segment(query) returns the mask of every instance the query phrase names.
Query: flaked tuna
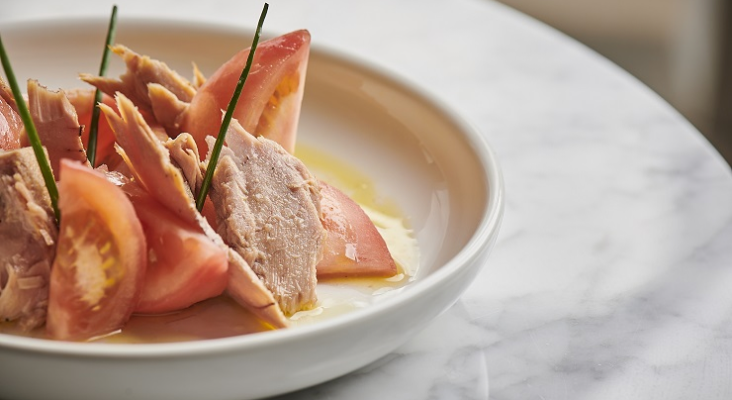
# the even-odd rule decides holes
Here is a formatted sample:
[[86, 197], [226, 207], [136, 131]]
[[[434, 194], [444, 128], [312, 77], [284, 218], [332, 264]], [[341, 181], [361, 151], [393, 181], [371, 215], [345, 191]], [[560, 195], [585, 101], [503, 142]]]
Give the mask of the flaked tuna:
[[118, 92], [122, 93], [143, 111], [147, 113], [152, 113], [152, 107], [148, 92], [148, 85], [152, 83], [160, 85], [175, 95], [177, 99], [183, 102], [190, 102], [196, 92], [195, 86], [172, 70], [164, 63], [136, 53], [123, 45], [115, 45], [110, 49], [123, 59], [127, 68], [126, 72], [117, 79], [96, 76], [89, 74], [80, 74], [82, 80], [98, 88], [103, 92], [111, 96]]
[[74, 107], [67, 98], [63, 91], [52, 91], [41, 85], [35, 80], [28, 80], [28, 102], [29, 110], [40, 139], [47, 151], [52, 170], [58, 173], [60, 160], [64, 158], [80, 162], [88, 165], [87, 156], [81, 140], [82, 129], [79, 124], [77, 114]]
[[170, 137], [176, 137], [180, 131], [180, 118], [190, 105], [178, 99], [175, 94], [160, 84], [152, 83], [148, 85], [149, 100], [150, 98], [152, 112], [155, 118], [164, 128]]
[[45, 321], [48, 302], [48, 286], [51, 266], [53, 261], [58, 233], [56, 227], [49, 196], [33, 152], [30, 147], [0, 153], [0, 244], [0, 320], [9, 321], [17, 321], [21, 330], [29, 330], [42, 325]]
[[118, 115], [112, 108], [105, 105], [100, 105], [115, 134], [118, 146], [118, 151], [135, 176], [156, 200], [165, 205], [179, 217], [190, 224], [197, 225], [197, 212], [191, 205], [192, 193], [180, 171], [170, 161], [170, 154], [130, 100], [122, 94], [117, 94]]
[[174, 139], [168, 140], [162, 143], [169, 152], [171, 162], [181, 171], [192, 193], [197, 196], [202, 184], [204, 171], [199, 156], [198, 150], [196, 144], [191, 135], [183, 132]]
[[252, 271], [249, 265], [237, 254], [230, 249], [196, 209], [192, 199], [192, 193], [184, 176], [178, 168], [172, 163], [169, 151], [155, 135], [130, 100], [121, 94], [117, 95], [118, 116], [110, 107], [102, 105], [102, 110], [106, 115], [115, 133], [123, 158], [129, 165], [135, 176], [150, 194], [154, 198], [184, 221], [200, 228], [202, 232], [227, 253], [229, 265], [228, 271], [229, 279], [227, 291], [238, 303], [272, 326], [278, 328], [286, 326], [287, 322], [280, 308], [270, 292]]
[[322, 247], [326, 233], [320, 218], [320, 193], [318, 183], [301, 161], [290, 154], [274, 141], [262, 137], [256, 138], [244, 130], [236, 121], [232, 121], [226, 139], [228, 146], [223, 151], [212, 182], [211, 198], [217, 213], [218, 231], [227, 243], [243, 257], [274, 295], [284, 312], [290, 314], [313, 307], [317, 301], [316, 290], [316, 266], [322, 255]]

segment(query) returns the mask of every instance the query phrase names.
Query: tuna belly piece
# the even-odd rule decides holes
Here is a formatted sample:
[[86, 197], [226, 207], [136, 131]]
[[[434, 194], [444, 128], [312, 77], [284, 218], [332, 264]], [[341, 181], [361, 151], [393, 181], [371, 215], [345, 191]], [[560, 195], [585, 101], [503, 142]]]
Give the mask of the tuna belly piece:
[[11, 321], [17, 320], [22, 330], [30, 330], [45, 323], [48, 298], [50, 267], [53, 261], [58, 233], [52, 211], [50, 199], [31, 147], [0, 153], [0, 320]]
[[63, 91], [51, 91], [44, 87], [34, 80], [28, 80], [28, 97], [29, 109], [34, 123], [37, 129], [40, 140], [47, 150], [52, 170], [58, 175], [60, 159], [65, 158], [80, 162], [88, 165], [87, 156], [81, 141], [81, 126], [79, 125], [77, 113]]
[[116, 45], [111, 47], [112, 51], [123, 59], [127, 68], [126, 72], [117, 79], [96, 76], [89, 74], [81, 74], [80, 79], [98, 88], [109, 96], [115, 96], [116, 91], [122, 93], [131, 100], [146, 113], [152, 113], [152, 107], [148, 89], [148, 84], [158, 84], [168, 90], [179, 100], [183, 102], [190, 102], [196, 92], [195, 88], [191, 83], [171, 69], [164, 63], [146, 56], [138, 54], [123, 45]]
[[316, 265], [322, 257], [322, 248], [326, 233], [320, 218], [320, 194], [318, 182], [298, 159], [288, 153], [278, 143], [262, 137], [256, 138], [247, 132], [233, 120], [227, 135], [228, 148], [224, 149], [212, 181], [211, 198], [217, 213], [218, 231], [224, 240], [243, 257], [273, 294], [283, 311], [290, 315], [300, 310], [311, 308], [316, 302]]

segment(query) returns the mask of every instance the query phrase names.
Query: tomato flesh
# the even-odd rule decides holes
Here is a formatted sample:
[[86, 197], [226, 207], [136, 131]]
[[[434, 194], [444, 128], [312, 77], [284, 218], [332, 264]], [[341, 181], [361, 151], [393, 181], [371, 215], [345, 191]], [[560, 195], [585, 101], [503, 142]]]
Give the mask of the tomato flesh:
[[[297, 127], [304, 90], [305, 77], [310, 47], [310, 33], [306, 30], [298, 30], [260, 43], [256, 50], [251, 70], [243, 89], [233, 116], [247, 131], [257, 136], [264, 136], [277, 142], [291, 153], [294, 151]], [[192, 134], [200, 151], [204, 152], [208, 147], [204, 140], [206, 136], [217, 136], [221, 125], [222, 113], [227, 107], [249, 54], [249, 48], [241, 51], [224, 64], [199, 88], [188, 109], [182, 118], [181, 130]]]
[[102, 175], [80, 164], [65, 160], [60, 160], [59, 207], [62, 216], [56, 255], [51, 271], [47, 322], [46, 326], [49, 337], [61, 340], [84, 340], [111, 333], [120, 329], [129, 318], [137, 302], [137, 296], [143, 280], [147, 261], [143, 231], [130, 202], [122, 190], [106, 180]]
[[196, 303], [222, 294], [228, 284], [228, 260], [226, 251], [213, 243], [199, 228], [190, 225], [156, 201], [150, 195], [138, 193], [131, 198], [144, 230], [148, 247], [148, 265], [146, 275], [135, 312], [149, 314], [170, 312], [188, 307]]
[[321, 203], [322, 218], [323, 224], [328, 233], [323, 250], [323, 257], [316, 267], [317, 279], [353, 277], [387, 277], [395, 275], [397, 271], [396, 265], [384, 240], [373, 223], [360, 206], [344, 193], [332, 186], [320, 181], [322, 198]]
[[0, 149], [5, 150], [11, 150], [20, 148], [21, 140], [21, 134], [23, 131], [23, 126], [20, 117], [13, 108], [4, 98], [0, 96]]

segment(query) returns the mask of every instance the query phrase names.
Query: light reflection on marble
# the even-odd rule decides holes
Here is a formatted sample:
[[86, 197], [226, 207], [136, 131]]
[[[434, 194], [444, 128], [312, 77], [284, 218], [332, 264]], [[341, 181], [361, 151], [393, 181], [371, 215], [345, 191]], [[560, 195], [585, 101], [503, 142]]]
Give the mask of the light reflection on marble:
[[[365, 2], [326, 0], [307, 2], [293, 0], [272, 2], [266, 28], [276, 33], [303, 27], [312, 31], [314, 43], [342, 50], [401, 75], [443, 100], [482, 131], [501, 159], [506, 183], [506, 211], [502, 232], [487, 265], [455, 306], [392, 354], [344, 378], [285, 396], [280, 399], [592, 399], [732, 399], [732, 208], [732, 178], [729, 168], [695, 129], [653, 93], [618, 68], [572, 40], [516, 12], [488, 0]], [[229, 0], [151, 2], [134, 0], [121, 4], [120, 17], [149, 15], [251, 25], [262, 4]], [[67, 16], [107, 16], [111, 1], [86, 2], [19, 1], [1, 5], [0, 23], [14, 19]]]

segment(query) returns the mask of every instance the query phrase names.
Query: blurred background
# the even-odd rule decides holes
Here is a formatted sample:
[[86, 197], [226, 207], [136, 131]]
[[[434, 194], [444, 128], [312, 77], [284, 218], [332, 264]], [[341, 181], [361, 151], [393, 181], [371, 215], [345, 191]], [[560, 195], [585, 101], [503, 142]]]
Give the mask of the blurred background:
[[638, 78], [664, 98], [679, 111], [706, 136], [728, 162], [732, 165], [732, 78], [731, 74], [732, 32], [732, 4], [727, 0], [499, 0], [573, 37], [611, 60]]

